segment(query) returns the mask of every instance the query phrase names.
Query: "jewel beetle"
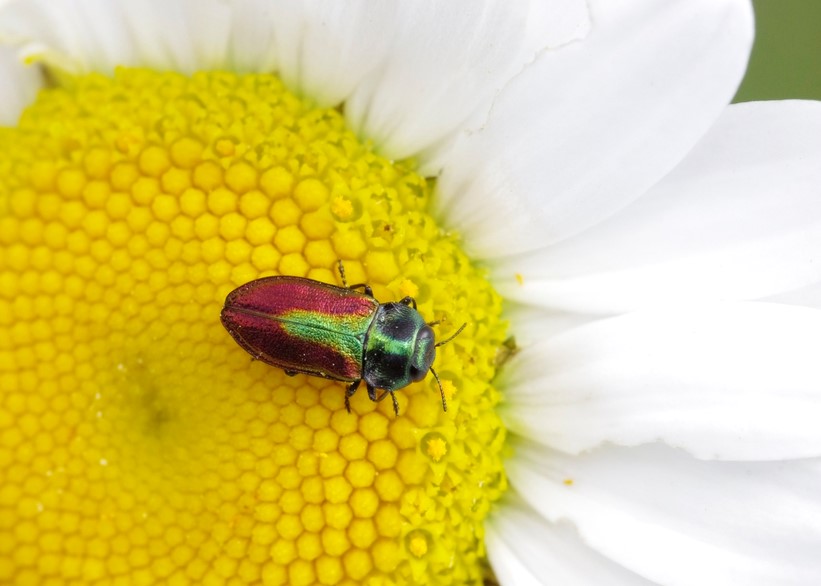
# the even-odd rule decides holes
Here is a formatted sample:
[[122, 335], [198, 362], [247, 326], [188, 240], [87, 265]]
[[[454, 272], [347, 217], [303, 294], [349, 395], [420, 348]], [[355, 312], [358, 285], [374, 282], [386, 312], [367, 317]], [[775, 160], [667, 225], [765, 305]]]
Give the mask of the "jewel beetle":
[[444, 411], [447, 407], [441, 380], [432, 366], [437, 348], [460, 334], [466, 323], [446, 340], [436, 343], [432, 326], [439, 322], [427, 323], [417, 310], [416, 300], [408, 296], [397, 302], [379, 303], [373, 296], [371, 288], [367, 284], [347, 285], [341, 261], [339, 267], [343, 288], [303, 277], [273, 276], [250, 281], [229, 293], [221, 313], [222, 324], [239, 345], [256, 359], [282, 369], [289, 375], [301, 373], [349, 383], [345, 395], [345, 407], [350, 413], [350, 398], [364, 380], [371, 401], [380, 401], [390, 394], [395, 414], [400, 413], [394, 392], [424, 378], [429, 370], [434, 375], [439, 386]]

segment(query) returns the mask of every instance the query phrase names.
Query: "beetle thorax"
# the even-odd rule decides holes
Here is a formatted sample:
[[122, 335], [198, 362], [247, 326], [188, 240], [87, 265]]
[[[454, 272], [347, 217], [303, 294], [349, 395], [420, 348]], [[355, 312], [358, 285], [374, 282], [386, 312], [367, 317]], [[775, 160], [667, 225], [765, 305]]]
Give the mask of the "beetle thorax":
[[364, 351], [363, 370], [363, 378], [365, 382], [374, 387], [391, 391], [395, 391], [423, 378], [435, 358], [435, 351], [432, 331], [418, 311], [401, 303], [386, 303], [379, 307], [370, 329]]

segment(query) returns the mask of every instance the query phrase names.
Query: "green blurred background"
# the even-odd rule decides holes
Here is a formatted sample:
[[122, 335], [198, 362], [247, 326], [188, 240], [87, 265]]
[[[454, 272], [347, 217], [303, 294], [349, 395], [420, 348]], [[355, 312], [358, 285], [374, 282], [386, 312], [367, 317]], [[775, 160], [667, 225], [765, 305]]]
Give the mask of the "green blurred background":
[[734, 101], [766, 100], [790, 98], [821, 99], [821, 0], [753, 0], [756, 17], [756, 37], [747, 73]]

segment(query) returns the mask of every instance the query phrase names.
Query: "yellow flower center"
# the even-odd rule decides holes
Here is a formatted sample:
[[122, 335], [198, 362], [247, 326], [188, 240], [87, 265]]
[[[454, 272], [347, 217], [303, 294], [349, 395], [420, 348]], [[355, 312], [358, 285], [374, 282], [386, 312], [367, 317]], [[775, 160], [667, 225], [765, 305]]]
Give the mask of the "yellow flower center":
[[[0, 131], [0, 584], [30, 584], [448, 584], [481, 583], [485, 569], [482, 521], [507, 485], [500, 458], [505, 432], [494, 408], [500, 397], [492, 384], [496, 352], [505, 339], [500, 300], [450, 235], [442, 232], [428, 212], [431, 186], [408, 162], [390, 162], [356, 139], [337, 110], [317, 108], [289, 93], [275, 76], [211, 72], [188, 76], [122, 69], [111, 79], [98, 74], [68, 79], [61, 87], [43, 91], [16, 128]], [[218, 317], [227, 293], [242, 283], [266, 275], [295, 275], [340, 285], [336, 264], [342, 259], [350, 283], [368, 283], [382, 303], [411, 294], [441, 340], [467, 321], [466, 331], [438, 350], [435, 366], [442, 379], [449, 409], [443, 413], [438, 385], [430, 376], [397, 392], [401, 415], [394, 416], [391, 401], [372, 403], [363, 388], [351, 400], [352, 414], [344, 409], [345, 384], [303, 375], [293, 376], [249, 358], [223, 328]]]

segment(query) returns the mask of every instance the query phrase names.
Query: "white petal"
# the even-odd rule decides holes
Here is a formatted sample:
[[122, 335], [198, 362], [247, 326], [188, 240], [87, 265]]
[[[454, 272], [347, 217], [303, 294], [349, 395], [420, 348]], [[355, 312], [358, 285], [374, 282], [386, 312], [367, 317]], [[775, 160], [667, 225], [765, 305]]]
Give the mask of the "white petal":
[[104, 0], [69, 0], [62, 2], [49, 2], [45, 0], [19, 0], [3, 6], [0, 13], [0, 38], [4, 43], [19, 46], [21, 57], [34, 61], [39, 61], [73, 73], [87, 72], [93, 70], [110, 72], [117, 63], [130, 64], [134, 61], [133, 41], [127, 33], [120, 4]]
[[510, 321], [509, 331], [520, 347], [526, 347], [558, 335], [587, 323], [606, 318], [601, 316], [571, 313], [558, 311], [556, 312], [543, 310], [532, 306], [508, 303], [505, 308], [505, 318]]
[[309, 94], [320, 103], [327, 105], [340, 102], [380, 59], [394, 22], [395, 6], [355, 1], [270, 2], [262, 0], [237, 0], [233, 2], [214, 0], [75, 0], [70, 3], [50, 3], [43, 0], [32, 0], [15, 6], [3, 15], [5, 35], [24, 40], [23, 54], [46, 53], [45, 61], [73, 72], [101, 71], [110, 72], [118, 65], [140, 65], [189, 73], [202, 69], [228, 68], [240, 71], [279, 71], [292, 89]]
[[502, 586], [550, 586], [559, 584], [563, 586], [606, 584], [610, 586], [650, 586], [649, 582], [606, 558], [582, 542], [573, 526], [568, 523], [552, 523], [540, 517], [538, 513], [512, 494], [508, 494], [486, 524], [486, 547], [494, 573]]
[[808, 286], [787, 292], [767, 298], [766, 301], [770, 302], [790, 304], [821, 309], [821, 280]]
[[43, 82], [40, 69], [33, 66], [27, 66], [21, 63], [15, 52], [9, 48], [0, 46], [0, 125], [15, 125], [22, 111], [33, 99]]
[[503, 370], [500, 385], [507, 391], [506, 419], [511, 430], [568, 453], [579, 453], [606, 442], [633, 445], [660, 440], [705, 459], [750, 460], [801, 458], [821, 455], [821, 311], [795, 306], [751, 302], [669, 310], [640, 312], [593, 322], [521, 350]]
[[587, 29], [587, 10], [584, 2], [568, 0], [531, 3], [527, 0], [476, 0], [441, 2], [432, 0], [399, 3], [395, 25], [387, 31], [390, 41], [381, 63], [358, 86], [345, 105], [346, 115], [355, 128], [394, 158], [420, 156], [427, 172], [436, 172], [443, 162], [433, 151], [453, 138], [455, 132], [470, 119], [484, 120], [498, 91], [542, 50], [584, 34]]
[[[169, 69], [189, 73], [199, 70], [224, 67], [233, 14], [229, 3], [216, 0], [127, 0], [120, 3], [123, 22], [133, 49], [125, 63], [132, 65], [144, 65], [159, 69]], [[122, 65], [122, 61], [114, 61], [113, 66]]]
[[585, 542], [608, 558], [657, 583], [669, 585], [752, 585], [821, 584], [821, 499], [817, 488], [821, 485], [821, 461], [817, 459], [786, 462], [701, 462], [668, 447], [655, 444], [638, 448], [607, 447], [582, 456], [569, 456], [524, 442], [506, 466], [512, 484], [532, 507], [553, 523], [563, 519], [574, 524]]
[[714, 122], [733, 95], [744, 71], [752, 38], [752, 14], [747, 0], [695, 0], [615, 2], [611, 0], [590, 0], [592, 28], [585, 40], [545, 53], [502, 91], [484, 128], [466, 137], [460, 148], [453, 153], [438, 184], [442, 216], [465, 234], [468, 248], [475, 257], [492, 258], [536, 249], [569, 237], [601, 221], [637, 197], [675, 166]]
[[[634, 204], [594, 228], [546, 250], [501, 262], [494, 279], [504, 296], [556, 309], [599, 313], [624, 312], [654, 304], [725, 299], [755, 299], [806, 286], [821, 279], [821, 101], [745, 103], [731, 106], [682, 164]], [[515, 274], [521, 274], [521, 286]]]
[[229, 63], [233, 69], [241, 71], [277, 71], [290, 88], [322, 105], [336, 105], [343, 101], [370, 71], [379, 66], [390, 43], [397, 21], [398, 5], [392, 2], [376, 3], [359, 0], [340, 1], [310, 0], [303, 2], [270, 2], [266, 0], [241, 0], [234, 3], [234, 19], [229, 50]]
[[109, 73], [118, 65], [142, 65], [162, 69], [172, 69], [188, 73], [201, 69], [217, 67], [223, 64], [231, 21], [230, 7], [224, 2], [212, 0], [129, 0], [118, 2], [107, 0], [70, 0], [52, 3], [47, 0], [28, 0], [12, 3], [4, 8], [0, 16], [0, 38], [20, 46], [22, 56], [39, 59], [47, 64], [74, 73], [97, 71]]

